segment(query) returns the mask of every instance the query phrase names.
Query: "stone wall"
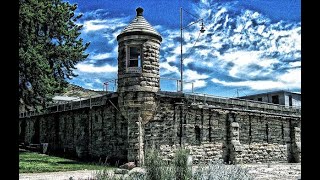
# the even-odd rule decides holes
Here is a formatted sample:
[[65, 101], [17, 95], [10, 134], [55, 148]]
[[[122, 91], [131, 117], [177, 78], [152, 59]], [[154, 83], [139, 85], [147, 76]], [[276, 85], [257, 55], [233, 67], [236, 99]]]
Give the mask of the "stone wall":
[[[179, 147], [190, 149], [194, 164], [211, 161], [220, 161], [231, 163], [288, 162], [300, 162], [301, 158], [300, 127], [301, 121], [298, 110], [290, 109], [284, 109], [273, 106], [266, 107], [262, 104], [231, 100], [231, 101], [212, 99], [201, 97], [190, 98], [178, 93], [159, 93], [154, 96], [156, 108], [153, 112], [149, 112], [139, 106], [130, 106], [126, 109], [117, 105], [118, 99], [115, 95], [101, 98], [102, 103], [98, 106], [80, 108], [73, 110], [44, 114], [20, 119], [19, 124], [20, 140], [31, 143], [48, 143], [52, 150], [76, 155], [81, 158], [93, 157], [100, 158], [115, 158], [133, 161], [140, 160], [143, 165], [143, 155], [153, 148], [159, 149], [164, 159], [169, 161], [173, 158], [175, 150]], [[143, 122], [142, 113], [154, 114], [149, 122]], [[148, 93], [137, 92], [137, 98], [148, 98]], [[125, 113], [130, 114], [130, 118], [123, 117]]]
[[[160, 149], [164, 159], [170, 161], [173, 157], [174, 151], [181, 146], [191, 150], [194, 163], [205, 162], [210, 160], [217, 161], [223, 161], [233, 163], [281, 162], [299, 162], [301, 157], [300, 152], [300, 129], [294, 127], [300, 127], [300, 122], [299, 113], [292, 109], [284, 110], [276, 107], [267, 108], [253, 103], [249, 104], [238, 102], [231, 104], [220, 100], [218, 103], [207, 98], [205, 104], [201, 98], [184, 98], [176, 94], [168, 98], [169, 94], [158, 98], [158, 106], [155, 117], [145, 127], [145, 140], [146, 150], [153, 148]], [[188, 101], [192, 99], [192, 102]]]
[[[128, 123], [111, 103], [117, 105], [117, 99], [106, 99], [105, 105], [89, 108], [87, 107], [74, 110], [58, 112], [58, 113], [47, 114], [21, 119], [20, 124], [26, 122], [25, 129], [20, 125], [20, 132], [25, 131], [24, 135], [20, 133], [20, 137], [26, 136], [21, 140], [30, 143], [49, 143], [49, 147], [52, 152], [64, 153], [86, 159], [90, 158], [97, 159], [101, 158], [104, 162], [107, 159], [114, 163], [115, 160], [126, 161], [127, 157], [127, 146], [128, 148], [127, 135]], [[36, 128], [37, 121], [39, 124], [39, 128]], [[38, 137], [39, 141], [35, 141]], [[34, 132], [39, 132], [38, 135]]]
[[243, 147], [242, 158], [243, 163], [254, 163], [283, 162], [288, 162], [288, 150], [287, 145], [272, 143], [254, 143], [250, 144], [243, 144], [242, 147]]
[[[205, 163], [212, 162], [223, 162], [223, 143], [217, 143], [203, 142], [202, 144], [198, 145], [192, 145], [186, 144], [185, 143], [184, 148], [189, 150], [191, 157], [192, 155], [192, 160], [193, 164]], [[172, 146], [168, 145], [160, 145], [159, 149], [161, 155], [164, 160], [169, 162], [173, 160], [175, 151], [181, 146], [177, 144]]]

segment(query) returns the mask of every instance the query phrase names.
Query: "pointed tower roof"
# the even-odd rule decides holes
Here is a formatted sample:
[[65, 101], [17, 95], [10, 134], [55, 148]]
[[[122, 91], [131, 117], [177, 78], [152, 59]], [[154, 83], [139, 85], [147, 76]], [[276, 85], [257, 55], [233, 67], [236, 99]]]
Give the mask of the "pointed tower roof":
[[143, 9], [140, 7], [136, 9], [137, 13], [136, 17], [133, 20], [128, 26], [124, 28], [122, 32], [117, 36], [117, 40], [119, 40], [121, 37], [129, 35], [148, 35], [153, 36], [157, 38], [161, 41], [162, 41], [162, 37], [161, 36], [147, 21], [143, 16]]

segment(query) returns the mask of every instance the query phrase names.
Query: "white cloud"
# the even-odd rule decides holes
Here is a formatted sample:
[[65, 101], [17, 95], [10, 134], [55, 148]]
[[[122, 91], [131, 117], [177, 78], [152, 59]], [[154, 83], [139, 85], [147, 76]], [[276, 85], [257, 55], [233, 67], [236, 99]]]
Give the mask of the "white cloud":
[[95, 82], [99, 84], [102, 84], [103, 82], [99, 79], [94, 79], [94, 83]]
[[211, 81], [215, 83], [224, 85], [225, 86], [243, 86], [248, 87], [254, 90], [263, 90], [268, 89], [281, 88], [285, 87], [285, 84], [281, 82], [269, 81], [248, 81], [232, 82], [228, 82], [221, 80], [219, 80], [215, 78], [214, 77]]
[[[194, 90], [197, 88], [205, 87], [207, 83], [205, 80], [197, 80], [193, 82], [193, 86]], [[185, 83], [184, 86], [184, 90], [192, 90], [192, 83]]]
[[77, 64], [76, 67], [78, 71], [90, 73], [109, 73], [113, 72], [111, 73], [117, 72], [118, 69], [117, 66], [112, 66], [108, 65], [108, 64], [104, 66], [96, 67], [91, 64]]
[[90, 59], [95, 60], [99, 60], [108, 58], [113, 57], [113, 53], [102, 53], [100, 54], [95, 55], [91, 56], [90, 55]]
[[205, 79], [209, 77], [209, 76], [204, 74], [200, 74], [196, 71], [195, 71], [188, 69], [184, 71], [184, 74], [187, 81], [191, 81], [196, 80]]
[[[220, 57], [225, 61], [224, 65], [227, 65], [227, 63], [232, 62], [233, 64], [233, 68], [232, 66], [229, 72], [229, 75], [236, 78], [246, 76], [253, 77], [257, 75], [259, 75], [262, 70], [267, 70], [265, 71], [269, 72], [270, 68], [272, 68], [272, 65], [279, 62], [279, 60], [270, 58], [265, 58], [261, 57], [262, 55], [260, 51], [234, 51], [226, 53]], [[253, 72], [249, 65], [258, 65], [262, 67], [262, 69], [254, 71]]]
[[183, 80], [188, 82], [184, 83], [184, 89], [187, 90], [192, 90], [192, 83], [194, 89], [204, 87], [206, 86], [207, 82], [205, 81], [209, 76], [205, 74], [200, 74], [196, 71], [195, 71], [188, 69], [185, 71], [184, 72], [184, 77], [186, 78]]
[[190, 63], [194, 62], [193, 61], [193, 59], [189, 58], [185, 58], [187, 59], [183, 59], [183, 65], [186, 66]]
[[[289, 69], [284, 74], [280, 74], [279, 70], [294, 68], [301, 66], [301, 29], [300, 23], [293, 24], [283, 23], [272, 24], [270, 20], [258, 12], [247, 10], [236, 12], [232, 11], [234, 3], [217, 3], [211, 0], [201, 0], [201, 2], [193, 5], [193, 9], [189, 10], [191, 13], [204, 18], [204, 22], [206, 31], [199, 38], [194, 49], [189, 53], [194, 44], [199, 34], [199, 27], [197, 23], [184, 30], [184, 40], [186, 41], [183, 46], [184, 70], [184, 80], [194, 82], [194, 88], [206, 87], [208, 79], [216, 83], [229, 87], [241, 86], [257, 90], [277, 88], [300, 88], [301, 78], [301, 69]], [[99, 37], [105, 39], [106, 46], [112, 46], [113, 50], [99, 54], [90, 53], [89, 60], [100, 60], [113, 57], [112, 61], [116, 60], [117, 54], [117, 46], [116, 37], [130, 21], [133, 18], [129, 16], [116, 18], [104, 18], [110, 16], [106, 12], [103, 17], [100, 15], [106, 11], [95, 11], [94, 18], [83, 22], [84, 27], [83, 34], [90, 32], [99, 33]], [[163, 38], [160, 49], [161, 55], [161, 60], [160, 64], [161, 76], [168, 74], [173, 78], [180, 77], [180, 34], [180, 30], [177, 28], [173, 29], [160, 25], [155, 26]], [[79, 64], [76, 66], [81, 74], [110, 72], [116, 74], [118, 68], [108, 65], [98, 67], [88, 64]], [[201, 74], [197, 69], [200, 68], [207, 68], [206, 73], [214, 75], [219, 72], [219, 77], [230, 76], [236, 78], [238, 82], [230, 82], [223, 79], [216, 79], [206, 74]], [[184, 89], [191, 90], [191, 84], [185, 84]], [[262, 78], [270, 80], [253, 80]], [[92, 52], [102, 52], [100, 51], [92, 50]], [[252, 23], [254, 19], [258, 23]], [[191, 66], [193, 70], [187, 69]], [[192, 23], [186, 21], [185, 24]]]
[[168, 65], [170, 64], [167, 62], [161, 62], [160, 64], [160, 68], [163, 68], [164, 72], [161, 74], [163, 75], [171, 73], [175, 73], [180, 74], [180, 73], [179, 69], [175, 66]]
[[300, 87], [301, 85], [301, 69], [299, 68], [295, 69], [291, 69], [287, 71], [289, 72], [285, 72], [287, 73], [281, 75], [277, 78], [278, 80], [283, 82], [291, 86], [293, 86]]
[[214, 67], [214, 63], [212, 62], [201, 62], [202, 65], [208, 67]]
[[301, 70], [297, 69], [294, 69], [284, 74], [279, 76], [276, 80], [260, 80], [254, 81], [256, 80], [251, 80], [235, 82], [229, 82], [221, 80], [215, 78], [211, 79], [212, 82], [226, 86], [241, 86], [250, 88], [254, 90], [258, 90], [279, 89], [286, 89], [291, 88], [289, 89], [300, 88], [301, 86]]
[[166, 58], [167, 63], [168, 62], [174, 62], [178, 60], [179, 59], [180, 61], [180, 57], [177, 56], [177, 55], [173, 55]]
[[127, 18], [129, 17], [119, 17], [121, 18], [116, 18], [100, 19], [96, 19], [84, 21], [83, 26], [83, 32], [86, 33], [87, 33], [91, 31], [96, 31], [106, 29], [114, 30], [121, 27], [121, 28], [126, 26], [129, 19]]
[[291, 62], [289, 63], [289, 67], [300, 67], [301, 65], [301, 61], [294, 61], [296, 62]]
[[85, 87], [89, 88], [93, 88], [93, 83], [85, 83], [85, 85], [84, 83]]
[[94, 19], [96, 20], [93, 20], [85, 21], [83, 25], [84, 29], [83, 30], [84, 32], [95, 31], [103, 29], [108, 28], [108, 25], [104, 24], [108, 21], [106, 20]]

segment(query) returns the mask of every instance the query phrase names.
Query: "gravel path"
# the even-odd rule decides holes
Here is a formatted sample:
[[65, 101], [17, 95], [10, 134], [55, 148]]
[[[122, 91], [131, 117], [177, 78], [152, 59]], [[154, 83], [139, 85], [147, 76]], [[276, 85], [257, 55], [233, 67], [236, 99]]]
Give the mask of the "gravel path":
[[248, 164], [240, 165], [249, 169], [249, 173], [253, 175], [255, 178], [255, 180], [294, 180], [301, 179], [301, 163], [296, 163], [292, 164], [286, 163], [288, 164], [270, 164], [270, 166], [267, 165], [269, 164]]
[[[296, 180], [300, 179], [301, 173], [301, 163], [296, 163], [294, 164], [270, 164], [270, 166], [267, 164], [245, 164], [239, 166], [245, 167], [249, 169], [249, 173], [255, 177], [255, 180]], [[93, 177], [96, 171], [92, 170], [83, 170], [79, 171], [58, 172], [42, 173], [25, 173], [19, 174], [19, 179], [22, 180], [69, 180], [71, 176], [73, 180], [87, 180]]]
[[88, 179], [94, 177], [95, 170], [80, 170], [78, 171], [57, 172], [39, 173], [23, 173], [19, 174], [19, 180], [69, 180], [71, 176], [72, 178], [72, 180], [77, 180], [84, 179], [82, 180]]

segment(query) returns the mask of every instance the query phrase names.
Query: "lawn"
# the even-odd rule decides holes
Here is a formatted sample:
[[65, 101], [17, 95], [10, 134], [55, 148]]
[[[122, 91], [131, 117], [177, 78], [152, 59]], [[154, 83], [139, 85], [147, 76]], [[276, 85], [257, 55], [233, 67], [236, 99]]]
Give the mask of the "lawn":
[[19, 173], [26, 173], [47, 172], [64, 171], [83, 170], [85, 169], [90, 170], [94, 170], [111, 169], [114, 167], [109, 166], [90, 163], [81, 162], [69, 159], [62, 158], [60, 157], [50, 156], [33, 152], [20, 152], [19, 155]]

